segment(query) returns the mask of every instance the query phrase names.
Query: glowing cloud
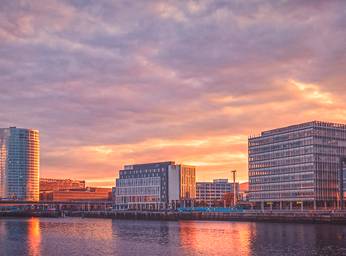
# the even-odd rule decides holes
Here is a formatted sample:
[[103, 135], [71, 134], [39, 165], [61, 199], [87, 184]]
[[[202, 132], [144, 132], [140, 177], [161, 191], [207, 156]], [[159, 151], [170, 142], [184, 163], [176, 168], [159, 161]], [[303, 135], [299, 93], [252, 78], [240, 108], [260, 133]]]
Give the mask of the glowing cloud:
[[41, 135], [41, 175], [47, 177], [86, 179], [89, 185], [113, 186], [119, 170], [125, 164], [170, 160], [182, 163], [198, 165], [197, 180], [231, 177], [230, 169], [237, 169], [239, 180], [247, 180], [247, 136], [268, 129], [313, 120], [321, 120], [346, 123], [345, 69], [346, 1], [121, 1], [69, 1], [63, 0], [29, 1], [2, 0], [0, 13], [0, 127], [16, 126], [38, 128]]
[[332, 95], [330, 93], [324, 92], [318, 86], [314, 84], [309, 84], [300, 82], [293, 80], [291, 80], [290, 83], [298, 88], [298, 89], [304, 94], [302, 95], [308, 99], [315, 100], [319, 102], [321, 102], [325, 104], [332, 104], [334, 103]]

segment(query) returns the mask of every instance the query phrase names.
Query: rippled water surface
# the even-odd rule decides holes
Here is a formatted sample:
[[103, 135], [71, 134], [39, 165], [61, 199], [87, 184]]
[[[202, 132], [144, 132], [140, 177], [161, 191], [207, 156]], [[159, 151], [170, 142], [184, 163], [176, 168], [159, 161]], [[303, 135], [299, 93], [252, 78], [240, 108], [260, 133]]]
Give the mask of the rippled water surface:
[[169, 222], [97, 219], [64, 218], [58, 219], [33, 218], [29, 219], [0, 219], [0, 255], [148, 255], [281, 255], [346, 255], [346, 226], [330, 225], [290, 224], [231, 222], [213, 222], [191, 221]]

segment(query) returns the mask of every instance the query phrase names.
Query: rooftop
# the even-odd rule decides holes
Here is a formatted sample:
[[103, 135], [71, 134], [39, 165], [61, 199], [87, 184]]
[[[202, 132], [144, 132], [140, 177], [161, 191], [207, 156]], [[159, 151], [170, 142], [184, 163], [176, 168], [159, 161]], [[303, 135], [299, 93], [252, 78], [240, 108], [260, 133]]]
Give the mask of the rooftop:
[[270, 136], [270, 135], [283, 133], [294, 130], [307, 128], [310, 127], [319, 127], [332, 128], [346, 130], [346, 124], [335, 123], [319, 121], [311, 121], [309, 122], [292, 125], [285, 127], [273, 129], [261, 132], [261, 134], [257, 135], [249, 136], [249, 139], [260, 138], [258, 137], [266, 136]]

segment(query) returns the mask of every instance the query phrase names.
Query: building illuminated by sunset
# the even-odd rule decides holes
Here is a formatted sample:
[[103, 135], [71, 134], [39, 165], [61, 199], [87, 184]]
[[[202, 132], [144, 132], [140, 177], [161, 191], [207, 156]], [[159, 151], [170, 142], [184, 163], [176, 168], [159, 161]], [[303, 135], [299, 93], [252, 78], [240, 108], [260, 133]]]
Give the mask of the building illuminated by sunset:
[[42, 178], [40, 180], [40, 201], [58, 201], [62, 202], [77, 201], [106, 201], [111, 200], [112, 194], [112, 189], [110, 188], [86, 187], [85, 184], [86, 184], [84, 180], [60, 179]]
[[49, 202], [50, 201], [68, 202], [75, 201], [110, 201], [112, 196], [112, 190], [113, 189], [109, 188], [108, 188], [86, 187], [88, 188], [80, 189], [61, 190], [51, 191], [42, 191], [40, 194], [40, 200]]
[[31, 201], [39, 201], [39, 167], [40, 149], [39, 132], [36, 130], [11, 127], [0, 129], [0, 198], [5, 199], [11, 199]]
[[344, 165], [346, 154], [346, 125], [315, 121], [262, 132], [260, 136], [250, 137], [248, 143], [249, 149], [249, 201], [260, 204], [262, 208], [266, 206], [285, 208], [300, 207], [305, 206], [313, 208], [320, 207], [337, 207], [343, 196], [344, 178], [346, 178]]
[[[216, 179], [212, 181], [214, 182], [197, 182], [196, 184], [197, 194], [196, 201], [201, 204], [210, 205], [216, 205], [220, 204], [222, 205], [224, 204], [225, 196], [228, 194], [232, 194], [232, 198], [233, 197], [234, 191], [233, 183], [229, 183], [227, 179]], [[239, 190], [239, 183], [235, 183], [236, 193], [237, 198], [238, 198]]]
[[196, 167], [194, 166], [179, 164], [175, 166], [176, 171], [175, 175], [171, 175], [174, 176], [179, 176], [179, 200], [183, 200], [188, 199], [186, 200], [195, 199], [196, 197]]
[[62, 190], [79, 189], [85, 189], [85, 181], [83, 180], [62, 179], [61, 179], [41, 178], [40, 179], [40, 192], [47, 191], [58, 191]]
[[194, 199], [196, 195], [196, 189], [195, 185], [196, 181], [196, 168], [192, 166], [182, 165], [178, 165], [171, 161], [164, 162], [130, 165], [125, 165], [123, 170], [119, 170], [119, 177], [116, 181], [115, 194], [115, 200], [116, 208], [121, 209], [162, 209], [170, 207], [175, 207], [183, 201], [190, 201]]

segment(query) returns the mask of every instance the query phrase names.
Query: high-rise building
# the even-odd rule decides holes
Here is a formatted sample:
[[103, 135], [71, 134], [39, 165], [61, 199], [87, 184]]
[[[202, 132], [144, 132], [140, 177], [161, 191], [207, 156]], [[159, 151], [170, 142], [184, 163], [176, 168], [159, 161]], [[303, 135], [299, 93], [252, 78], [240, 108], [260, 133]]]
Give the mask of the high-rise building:
[[263, 132], [258, 136], [250, 137], [248, 142], [249, 158], [249, 201], [259, 204], [263, 207], [267, 205], [283, 208], [289, 208], [302, 206], [315, 207], [337, 207], [343, 196], [343, 181], [345, 176], [346, 179], [345, 171], [342, 171], [346, 155], [346, 125], [314, 121], [305, 123]]
[[162, 209], [170, 207], [174, 207], [182, 201], [187, 201], [195, 198], [195, 167], [184, 165], [176, 165], [175, 162], [170, 161], [165, 162], [130, 165], [125, 165], [123, 170], [119, 170], [119, 177], [116, 181], [115, 194], [115, 200], [116, 208], [121, 209]]
[[[233, 183], [229, 183], [227, 179], [216, 179], [212, 181], [214, 182], [197, 182], [196, 185], [197, 194], [196, 201], [203, 204], [208, 205], [216, 205], [220, 204], [223, 205], [226, 198], [224, 197], [227, 195], [231, 195], [233, 198], [234, 190]], [[239, 191], [239, 183], [235, 183], [236, 191], [236, 198], [238, 197]]]
[[0, 129], [0, 199], [10, 199], [30, 201], [39, 201], [39, 168], [40, 150], [39, 133], [37, 130], [12, 127], [8, 128], [4, 128]]

